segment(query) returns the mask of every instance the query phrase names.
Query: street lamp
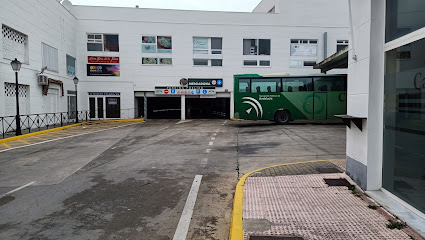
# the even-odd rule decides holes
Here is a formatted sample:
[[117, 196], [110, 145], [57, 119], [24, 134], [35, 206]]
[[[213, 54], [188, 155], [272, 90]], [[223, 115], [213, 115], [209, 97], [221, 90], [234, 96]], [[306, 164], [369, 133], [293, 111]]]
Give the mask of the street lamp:
[[18, 78], [18, 73], [20, 70], [22, 63], [15, 58], [16, 59], [12, 61], [11, 64], [13, 71], [15, 71], [15, 76], [16, 84], [15, 82], [16, 100], [16, 107], [17, 111], [16, 116], [16, 136], [17, 136], [22, 134], [21, 129], [21, 125], [19, 109], [19, 97]]
[[77, 93], [77, 87], [79, 80], [76, 76], [75, 76], [73, 80], [74, 81], [75, 89], [76, 105], [76, 123], [80, 122], [78, 120], [78, 103], [77, 98], [78, 100]]

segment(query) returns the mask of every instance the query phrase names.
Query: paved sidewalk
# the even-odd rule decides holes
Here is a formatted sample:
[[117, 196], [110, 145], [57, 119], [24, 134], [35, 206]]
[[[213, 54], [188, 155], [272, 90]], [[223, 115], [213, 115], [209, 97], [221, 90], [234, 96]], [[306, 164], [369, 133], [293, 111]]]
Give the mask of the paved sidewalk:
[[[423, 239], [408, 227], [401, 230], [387, 228], [388, 220], [398, 221], [371, 200], [359, 189], [353, 189], [354, 184], [348, 176], [343, 173], [346, 161], [320, 161], [272, 167], [254, 172], [247, 177], [243, 186], [243, 240], [260, 240], [273, 239], [277, 240], [328, 239], [392, 239], [396, 240]], [[329, 186], [324, 179], [346, 179], [346, 182], [337, 181], [340, 186]], [[267, 238], [258, 236], [275, 236], [275, 238]]]

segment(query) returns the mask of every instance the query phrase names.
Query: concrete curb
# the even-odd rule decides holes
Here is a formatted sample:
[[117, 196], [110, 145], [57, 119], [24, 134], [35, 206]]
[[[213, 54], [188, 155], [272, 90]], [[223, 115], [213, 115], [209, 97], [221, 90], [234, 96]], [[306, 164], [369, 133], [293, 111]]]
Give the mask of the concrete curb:
[[[47, 133], [53, 132], [70, 128], [93, 122], [94, 121], [89, 121], [87, 122], [79, 123], [66, 126], [62, 127], [54, 128], [36, 132], [26, 134], [18, 136], [16, 136], [4, 139], [0, 139], [0, 144], [9, 142], [25, 138], [42, 134]], [[144, 117], [140, 119], [132, 119], [112, 120], [100, 120], [102, 121], [106, 121], [106, 122], [110, 121], [115, 122], [132, 122], [145, 121]]]
[[237, 184], [234, 197], [233, 210], [232, 214], [230, 231], [229, 240], [243, 240], [243, 224], [242, 226], [243, 220], [243, 186], [247, 177], [253, 173], [266, 169], [279, 166], [283, 166], [300, 164], [307, 163], [321, 162], [336, 161], [345, 161], [345, 159], [331, 159], [327, 160], [319, 160], [300, 162], [291, 163], [275, 165], [262, 168], [249, 172], [242, 176]]

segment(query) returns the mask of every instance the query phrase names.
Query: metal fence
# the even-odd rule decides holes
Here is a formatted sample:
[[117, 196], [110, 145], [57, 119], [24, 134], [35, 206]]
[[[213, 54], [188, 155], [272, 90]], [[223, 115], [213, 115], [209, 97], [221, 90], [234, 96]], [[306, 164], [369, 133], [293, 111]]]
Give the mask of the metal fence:
[[[22, 134], [63, 126], [76, 123], [76, 118], [77, 112], [74, 111], [72, 112], [46, 113], [40, 114], [20, 115], [20, 122], [21, 130]], [[16, 115], [14, 116], [10, 116], [0, 117], [0, 127], [1, 133], [2, 138], [14, 136], [17, 130], [16, 127]], [[78, 121], [83, 122], [91, 120], [89, 111], [78, 111]]]

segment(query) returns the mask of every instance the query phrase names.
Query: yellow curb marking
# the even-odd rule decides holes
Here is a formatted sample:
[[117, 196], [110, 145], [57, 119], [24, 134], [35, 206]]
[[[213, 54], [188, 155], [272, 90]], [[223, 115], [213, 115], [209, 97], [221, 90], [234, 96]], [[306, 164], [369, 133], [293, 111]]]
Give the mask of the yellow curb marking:
[[29, 142], [24, 140], [18, 139], [17, 141], [21, 142], [25, 144], [32, 144]]
[[230, 120], [235, 121], [242, 121], [243, 119], [230, 118]]
[[4, 139], [0, 139], [0, 143], [4, 143], [20, 139], [28, 137], [32, 137], [33, 136], [42, 134], [47, 133], [49, 133], [65, 129], [81, 125], [86, 123], [77, 123], [79, 124], [74, 124], [62, 127], [45, 130], [37, 132], [27, 134], [13, 137], [8, 138]]
[[7, 148], [11, 148], [11, 146], [5, 143], [0, 143], [2, 145]]
[[247, 177], [253, 173], [264, 170], [270, 168], [281, 166], [293, 165], [307, 163], [321, 162], [336, 161], [345, 161], [345, 159], [331, 159], [327, 160], [320, 160], [300, 162], [290, 163], [275, 165], [258, 169], [245, 174], [242, 177], [237, 184], [234, 197], [233, 209], [231, 221], [231, 226], [230, 231], [229, 240], [243, 240], [243, 186]]

